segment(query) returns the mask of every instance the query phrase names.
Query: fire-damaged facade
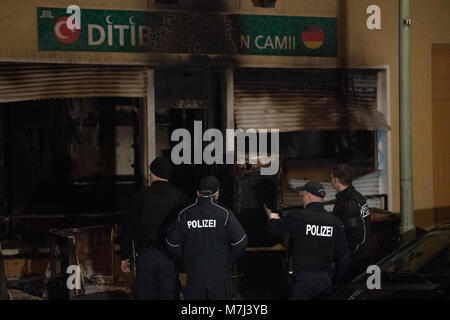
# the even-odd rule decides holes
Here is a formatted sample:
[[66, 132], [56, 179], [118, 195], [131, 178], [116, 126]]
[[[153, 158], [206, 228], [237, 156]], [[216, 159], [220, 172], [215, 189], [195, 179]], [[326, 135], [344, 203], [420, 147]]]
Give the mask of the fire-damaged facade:
[[[72, 32], [66, 26], [68, 1], [27, 1], [0, 5], [0, 12], [17, 12], [23, 5], [24, 27], [2, 37], [11, 45], [0, 48], [0, 220], [4, 274], [7, 279], [9, 298], [81, 299], [98, 298], [123, 298], [134, 277], [120, 272], [118, 237], [121, 231], [124, 213], [133, 193], [149, 183], [149, 163], [157, 156], [169, 157], [176, 142], [170, 140], [173, 131], [182, 128], [194, 134], [194, 121], [201, 121], [204, 129], [278, 129], [280, 167], [274, 176], [261, 176], [259, 164], [184, 164], [175, 166], [172, 182], [193, 200], [201, 177], [215, 174], [221, 181], [221, 201], [233, 209], [249, 236], [249, 249], [236, 268], [235, 297], [282, 297], [287, 271], [285, 239], [270, 238], [266, 232], [263, 203], [279, 211], [301, 206], [296, 187], [312, 179], [325, 184], [327, 209], [332, 209], [334, 194], [330, 181], [331, 167], [343, 162], [353, 165], [356, 176], [354, 186], [367, 198], [370, 207], [380, 211], [398, 211], [398, 141], [392, 134], [398, 132], [396, 102], [397, 59], [396, 38], [386, 36], [395, 25], [386, 25], [374, 39], [389, 38], [387, 48], [372, 50], [364, 29], [365, 15], [359, 2], [328, 0], [319, 6], [311, 0], [300, 5], [290, 1], [277, 1], [275, 8], [264, 8], [249, 0], [217, 1], [176, 1], [169, 3], [154, 1], [80, 1], [82, 29]], [[82, 288], [67, 291], [63, 284], [67, 276], [65, 270], [69, 265], [79, 265], [82, 271]], [[271, 268], [276, 276], [264, 283], [260, 281]], [[9, 14], [0, 25], [12, 23]], [[349, 26], [357, 20], [359, 24], [355, 31]], [[430, 205], [422, 198], [424, 208]], [[382, 3], [392, 9], [387, 0]]]

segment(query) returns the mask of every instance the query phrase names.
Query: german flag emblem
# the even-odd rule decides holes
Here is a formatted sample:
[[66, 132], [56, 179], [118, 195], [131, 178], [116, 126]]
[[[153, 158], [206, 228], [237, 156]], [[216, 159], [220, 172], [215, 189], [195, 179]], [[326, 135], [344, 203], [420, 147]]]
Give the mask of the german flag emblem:
[[315, 50], [320, 48], [323, 44], [325, 40], [325, 34], [323, 30], [319, 25], [315, 24], [311, 24], [304, 29], [301, 34], [303, 43], [306, 47], [312, 50]]

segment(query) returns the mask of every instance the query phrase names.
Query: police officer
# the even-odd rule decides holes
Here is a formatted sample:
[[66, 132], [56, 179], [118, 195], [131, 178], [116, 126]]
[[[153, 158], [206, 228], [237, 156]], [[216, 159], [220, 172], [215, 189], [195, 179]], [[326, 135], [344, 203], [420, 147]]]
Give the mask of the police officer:
[[172, 167], [170, 161], [164, 158], [157, 158], [150, 164], [150, 173], [151, 185], [135, 194], [128, 210], [121, 242], [121, 270], [126, 273], [130, 273], [130, 258], [132, 254], [132, 242], [134, 240], [137, 253], [136, 272], [136, 278], [132, 288], [132, 298], [139, 300], [156, 299], [176, 299], [177, 275], [174, 262], [165, 254], [164, 245], [165, 233], [172, 219], [175, 220], [180, 208], [184, 207], [189, 200], [180, 191], [170, 184], [168, 180], [172, 173]]
[[342, 221], [324, 209], [323, 200], [325, 193], [323, 185], [317, 182], [309, 182], [304, 186], [296, 189], [301, 192], [304, 209], [293, 210], [287, 213], [284, 219], [280, 219], [279, 215], [265, 208], [269, 219], [268, 224], [269, 232], [275, 236], [282, 236], [289, 231], [291, 238], [289, 252], [290, 250], [294, 264], [294, 282], [290, 300], [308, 300], [327, 290], [332, 284], [332, 265], [335, 260], [337, 269], [336, 276], [339, 278], [346, 274], [349, 262], [349, 252]]
[[344, 225], [351, 255], [351, 265], [350, 270], [345, 281], [348, 281], [355, 277], [367, 268], [369, 257], [369, 243], [371, 236], [371, 222], [370, 211], [364, 196], [359, 193], [352, 185], [353, 175], [353, 171], [351, 166], [344, 164], [340, 164], [332, 167], [331, 181], [334, 188], [337, 192], [336, 197], [336, 203], [333, 211], [335, 215], [341, 219]]
[[248, 244], [247, 236], [239, 222], [231, 211], [217, 202], [219, 195], [219, 180], [212, 176], [207, 176], [201, 180], [196, 202], [180, 212], [176, 223], [166, 239], [167, 248], [186, 262], [187, 282], [184, 294], [186, 300], [231, 300], [230, 280], [233, 268], [233, 262], [243, 254]]

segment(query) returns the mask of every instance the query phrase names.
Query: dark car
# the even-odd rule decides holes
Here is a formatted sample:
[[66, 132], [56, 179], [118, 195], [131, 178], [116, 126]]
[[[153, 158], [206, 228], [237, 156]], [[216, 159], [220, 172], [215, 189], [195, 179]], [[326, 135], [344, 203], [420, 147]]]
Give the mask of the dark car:
[[336, 290], [329, 298], [333, 300], [390, 300], [409, 299], [432, 300], [450, 300], [450, 224], [446, 224], [425, 233], [410, 243], [402, 247], [386, 257], [377, 264], [380, 268], [380, 289], [368, 289], [367, 282], [372, 283], [372, 274], [363, 273], [346, 285]]

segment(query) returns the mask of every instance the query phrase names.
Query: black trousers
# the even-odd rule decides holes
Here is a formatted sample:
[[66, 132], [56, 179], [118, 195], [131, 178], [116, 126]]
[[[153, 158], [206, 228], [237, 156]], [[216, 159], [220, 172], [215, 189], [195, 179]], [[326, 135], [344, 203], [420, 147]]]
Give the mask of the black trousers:
[[184, 293], [184, 300], [231, 300], [232, 298], [231, 289], [229, 280], [196, 280], [190, 279], [188, 274], [188, 278]]
[[309, 300], [318, 295], [326, 291], [331, 285], [332, 281], [330, 275], [326, 272], [301, 272], [296, 275], [294, 281], [292, 289], [292, 294], [289, 300]]
[[136, 279], [132, 287], [132, 298], [138, 300], [173, 300], [177, 299], [177, 274], [174, 262], [159, 250], [154, 247], [140, 250], [137, 258], [136, 275]]

